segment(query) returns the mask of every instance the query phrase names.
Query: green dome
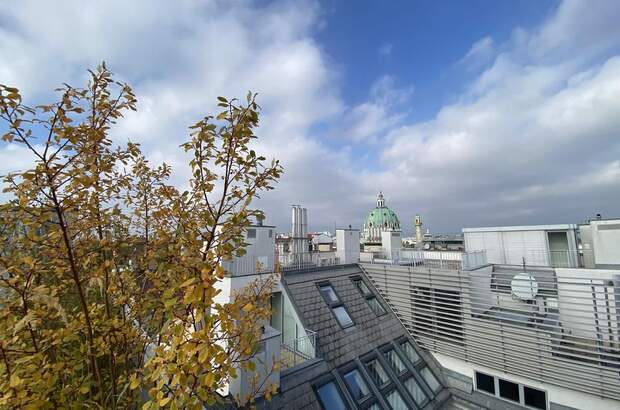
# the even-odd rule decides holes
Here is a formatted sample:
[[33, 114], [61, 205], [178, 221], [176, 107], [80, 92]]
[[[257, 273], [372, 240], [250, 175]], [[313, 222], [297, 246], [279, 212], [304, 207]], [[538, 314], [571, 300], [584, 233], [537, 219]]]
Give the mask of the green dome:
[[374, 227], [396, 229], [400, 229], [400, 225], [398, 217], [394, 211], [387, 207], [381, 208], [376, 208], [369, 213], [366, 219], [365, 226], [369, 227]]
[[385, 205], [385, 200], [381, 192], [378, 197], [376, 208], [370, 211], [364, 223], [364, 232], [363, 236], [366, 243], [381, 242], [381, 231], [387, 231], [400, 230], [400, 223], [396, 213]]

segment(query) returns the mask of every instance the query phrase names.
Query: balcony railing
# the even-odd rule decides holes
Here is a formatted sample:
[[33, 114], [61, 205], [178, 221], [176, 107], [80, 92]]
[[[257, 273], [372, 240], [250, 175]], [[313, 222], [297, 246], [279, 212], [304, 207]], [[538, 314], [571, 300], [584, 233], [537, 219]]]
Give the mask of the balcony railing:
[[284, 272], [286, 271], [310, 269], [319, 267], [339, 265], [340, 261], [338, 257], [335, 256], [335, 252], [326, 252], [319, 251], [315, 252], [288, 253], [277, 256], [278, 264], [277, 269]]
[[505, 265], [521, 265], [546, 267], [567, 268], [595, 268], [595, 263], [594, 254], [592, 250], [581, 249], [565, 250], [552, 250], [535, 248], [519, 247], [511, 247], [509, 248], [491, 248], [485, 249], [489, 263]]
[[242, 257], [235, 257], [231, 260], [227, 261], [222, 261], [221, 264], [228, 274], [232, 276], [243, 276], [267, 273], [270, 273], [274, 271], [274, 255], [264, 256], [245, 255]]
[[282, 370], [290, 368], [316, 357], [316, 332], [306, 329], [305, 330], [306, 334], [307, 335], [286, 341], [281, 344], [281, 368]]
[[383, 252], [364, 252], [360, 254], [360, 262], [364, 263], [383, 264], [407, 266], [422, 266], [430, 268], [454, 270], [467, 269], [471, 269], [487, 265], [485, 251], [479, 251], [467, 253], [456, 251], [433, 251], [410, 249], [404, 248], [389, 253]]

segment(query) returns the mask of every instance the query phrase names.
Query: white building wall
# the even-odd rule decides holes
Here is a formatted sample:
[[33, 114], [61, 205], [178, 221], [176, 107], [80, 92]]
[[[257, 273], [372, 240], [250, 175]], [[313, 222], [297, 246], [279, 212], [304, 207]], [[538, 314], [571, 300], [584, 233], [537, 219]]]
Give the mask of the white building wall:
[[465, 247], [466, 251], [486, 250], [488, 263], [497, 264], [521, 265], [524, 258], [527, 265], [535, 266], [551, 266], [551, 261], [547, 236], [548, 232], [566, 232], [568, 248], [573, 253], [561, 256], [570, 259], [571, 266], [577, 266], [576, 253], [577, 246], [575, 238], [576, 225], [568, 224], [561, 225], [547, 225], [477, 228], [469, 228], [463, 229]]
[[337, 243], [336, 256], [341, 264], [357, 263], [360, 258], [360, 232], [356, 229], [336, 229], [336, 239]]
[[507, 380], [547, 391], [548, 401], [572, 408], [587, 410], [618, 410], [618, 401], [602, 398], [575, 390], [563, 388], [558, 386], [511, 374], [506, 372], [484, 366], [475, 365], [460, 359], [439, 353], [431, 352], [441, 365], [451, 370], [469, 377], [474, 378], [474, 371], [478, 371], [503, 378]]
[[592, 243], [594, 250], [594, 257], [596, 265], [616, 265], [620, 266], [620, 219], [616, 220], [608, 220], [590, 221]]

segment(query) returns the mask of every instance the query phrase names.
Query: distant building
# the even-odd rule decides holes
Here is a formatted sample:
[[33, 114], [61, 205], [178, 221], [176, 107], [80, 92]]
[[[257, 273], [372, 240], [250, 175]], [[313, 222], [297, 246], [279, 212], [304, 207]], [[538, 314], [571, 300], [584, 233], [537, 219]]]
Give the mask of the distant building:
[[385, 205], [385, 199], [381, 192], [378, 197], [376, 207], [369, 212], [364, 224], [362, 239], [365, 251], [380, 251], [382, 242], [382, 232], [392, 232], [400, 241], [401, 227], [397, 214]]

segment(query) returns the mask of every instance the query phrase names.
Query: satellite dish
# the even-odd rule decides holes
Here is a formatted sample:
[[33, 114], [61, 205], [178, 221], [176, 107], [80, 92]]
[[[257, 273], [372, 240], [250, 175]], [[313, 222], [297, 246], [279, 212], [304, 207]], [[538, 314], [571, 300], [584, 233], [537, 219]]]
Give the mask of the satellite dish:
[[534, 300], [538, 292], [538, 284], [534, 277], [526, 273], [521, 273], [514, 276], [511, 282], [511, 290], [513, 295], [522, 300]]
[[430, 248], [430, 244], [429, 243], [425, 243], [424, 245], [424, 249], [427, 250], [431, 249]]

